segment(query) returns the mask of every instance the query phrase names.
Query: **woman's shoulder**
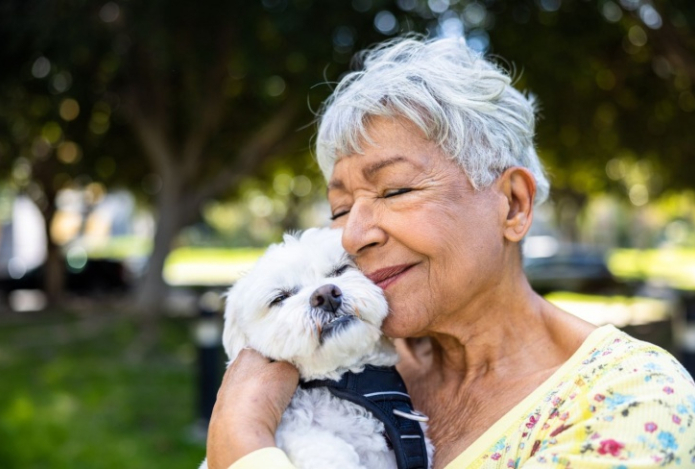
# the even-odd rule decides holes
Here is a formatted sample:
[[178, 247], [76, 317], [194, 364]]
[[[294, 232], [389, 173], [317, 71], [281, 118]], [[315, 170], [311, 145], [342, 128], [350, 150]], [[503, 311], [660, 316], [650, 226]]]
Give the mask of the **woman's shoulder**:
[[[575, 375], [572, 391], [572, 398], [564, 402], [559, 412], [567, 412], [576, 418], [575, 423], [582, 423], [591, 438], [603, 438], [609, 435], [631, 435], [634, 441], [657, 447], [666, 439], [671, 438], [681, 443], [689, 442], [688, 449], [695, 452], [695, 381], [674, 356], [659, 346], [637, 339], [611, 326], [605, 326], [599, 330], [599, 337], [581, 359], [574, 371]], [[615, 440], [624, 443], [628, 440]]]
[[[627, 468], [634, 462], [648, 460], [658, 464], [689, 465], [695, 462], [695, 384], [691, 376], [672, 355], [660, 347], [634, 338], [611, 326], [605, 326], [594, 332], [574, 357], [574, 361], [565, 371], [563, 384], [546, 396], [545, 405], [536, 409], [539, 431], [533, 435], [535, 449], [529, 454], [534, 467], [559, 462], [555, 467], [581, 467], [588, 461], [606, 460], [606, 464], [620, 459]], [[591, 467], [605, 467], [599, 464]]]
[[490, 434], [456, 460], [450, 467], [468, 467], [491, 468], [512, 467], [541, 469], [547, 467], [559, 468], [588, 467], [601, 468], [624, 467], [661, 466], [695, 467], [695, 383], [674, 357], [662, 348], [634, 338], [612, 326], [604, 326], [593, 331], [579, 348], [554, 376], [518, 406], [519, 413], [515, 410], [493, 427]]
[[691, 393], [695, 391], [693, 379], [675, 357], [661, 347], [635, 338], [612, 326], [603, 326], [588, 338], [589, 345], [570, 372], [579, 377], [591, 388], [604, 387], [616, 390], [645, 390], [660, 386], [666, 389], [666, 393], [675, 386]]

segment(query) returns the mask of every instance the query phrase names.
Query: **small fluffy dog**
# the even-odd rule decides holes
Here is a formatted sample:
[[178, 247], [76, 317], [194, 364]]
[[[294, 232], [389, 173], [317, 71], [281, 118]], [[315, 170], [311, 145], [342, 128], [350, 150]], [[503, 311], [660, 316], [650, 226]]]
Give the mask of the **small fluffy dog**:
[[[270, 246], [251, 271], [234, 285], [227, 295], [223, 343], [231, 364], [243, 348], [251, 347], [270, 359], [289, 361], [299, 369], [301, 383], [284, 414], [276, 434], [276, 443], [299, 469], [362, 468], [367, 469], [404, 467], [425, 469], [431, 465], [432, 446], [419, 429], [427, 418], [398, 402], [401, 410], [388, 408], [380, 399], [407, 397], [404, 386], [396, 392], [370, 387], [385, 372], [386, 380], [401, 379], [388, 374], [398, 360], [393, 344], [381, 334], [380, 326], [389, 311], [382, 290], [361, 273], [341, 246], [341, 231], [328, 229], [310, 229], [299, 235], [285, 235], [283, 243]], [[376, 401], [371, 412], [363, 406], [335, 396], [324, 384], [347, 383], [348, 376], [351, 384], [345, 386], [369, 391], [362, 394]], [[407, 434], [394, 437], [390, 423], [385, 424], [374, 416], [380, 411], [399, 416], [401, 429], [410, 424], [417, 427], [420, 437], [408, 429]], [[412, 446], [404, 450], [390, 440], [396, 439], [421, 445], [414, 455]], [[372, 372], [366, 384], [359, 382], [359, 377]], [[426, 452], [426, 458], [418, 455]]]

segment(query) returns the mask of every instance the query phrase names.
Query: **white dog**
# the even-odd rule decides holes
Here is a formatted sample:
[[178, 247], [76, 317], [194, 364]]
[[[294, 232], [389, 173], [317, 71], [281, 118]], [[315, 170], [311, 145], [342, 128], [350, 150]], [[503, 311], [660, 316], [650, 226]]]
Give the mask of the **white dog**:
[[231, 364], [243, 348], [251, 347], [270, 359], [289, 361], [299, 369], [301, 383], [283, 417], [276, 434], [276, 443], [288, 456], [295, 466], [302, 469], [399, 468], [429, 468], [432, 458], [432, 446], [423, 434], [425, 417], [412, 409], [402, 381], [393, 368], [398, 359], [392, 342], [381, 335], [380, 326], [389, 311], [383, 292], [360, 272], [341, 246], [340, 230], [310, 229], [299, 236], [285, 235], [283, 243], [271, 246], [248, 274], [236, 283], [227, 296], [223, 342]]

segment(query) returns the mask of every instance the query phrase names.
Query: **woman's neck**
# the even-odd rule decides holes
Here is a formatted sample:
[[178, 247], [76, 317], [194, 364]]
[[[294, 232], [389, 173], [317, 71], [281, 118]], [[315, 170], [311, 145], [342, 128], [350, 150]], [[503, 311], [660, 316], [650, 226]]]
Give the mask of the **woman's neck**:
[[437, 449], [435, 467], [443, 467], [471, 444], [488, 428], [543, 382], [572, 355], [595, 327], [550, 304], [532, 290], [523, 277], [516, 290], [496, 290], [486, 299], [481, 299], [455, 314], [451, 314], [430, 327], [425, 335], [429, 338], [400, 340], [396, 344], [401, 360], [398, 366], [416, 406], [431, 417], [429, 434]]
[[[594, 327], [560, 310], [535, 293], [524, 279], [514, 291], [494, 292], [488, 300], [473, 304], [458, 316], [453, 315], [433, 326], [429, 336], [432, 343], [430, 369], [431, 376], [438, 376], [443, 380], [458, 380], [462, 383], [476, 381], [488, 375], [512, 377], [556, 367], [567, 360]], [[568, 336], [566, 325], [573, 323], [571, 329], [578, 329], [576, 337]]]

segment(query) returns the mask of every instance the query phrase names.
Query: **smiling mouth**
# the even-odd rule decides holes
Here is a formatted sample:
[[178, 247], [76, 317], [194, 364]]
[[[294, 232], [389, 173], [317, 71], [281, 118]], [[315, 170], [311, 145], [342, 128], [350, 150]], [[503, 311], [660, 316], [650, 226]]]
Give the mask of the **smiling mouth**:
[[416, 264], [404, 264], [400, 265], [392, 266], [380, 269], [366, 276], [378, 286], [384, 290], [391, 284], [395, 282], [403, 274], [412, 268]]

